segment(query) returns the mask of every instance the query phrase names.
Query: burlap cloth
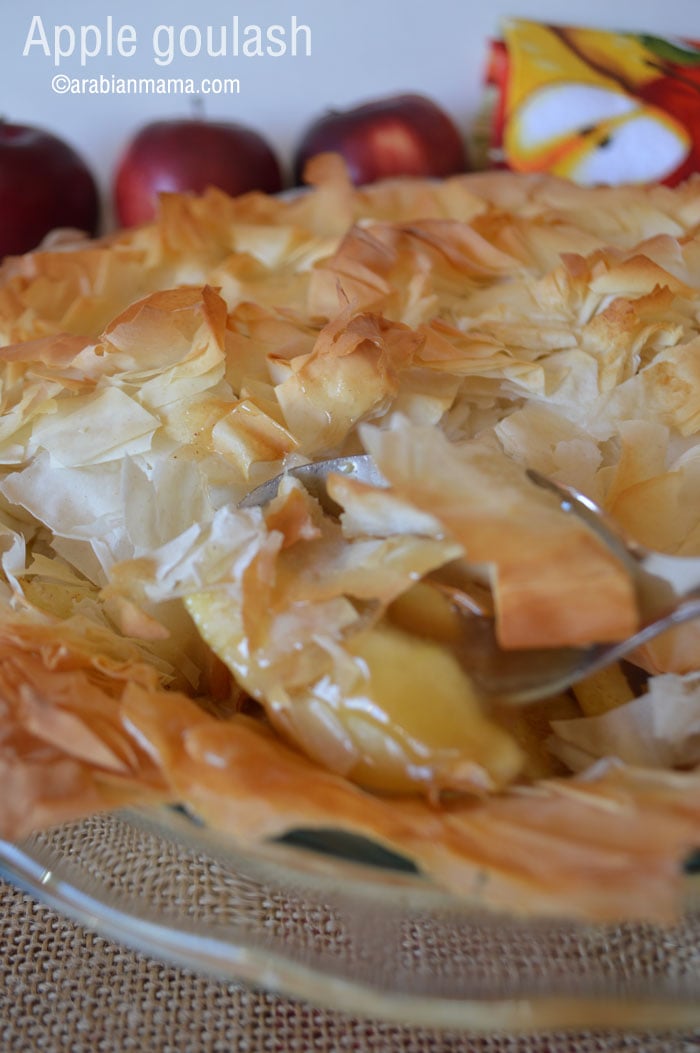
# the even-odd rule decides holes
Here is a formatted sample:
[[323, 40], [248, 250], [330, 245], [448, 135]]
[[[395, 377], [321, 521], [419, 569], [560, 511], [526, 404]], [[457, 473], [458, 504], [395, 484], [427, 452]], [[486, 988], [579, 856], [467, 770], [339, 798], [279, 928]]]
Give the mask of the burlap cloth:
[[[700, 1031], [652, 1033], [600, 1031], [519, 1035], [480, 1035], [399, 1025], [375, 1020], [352, 1019], [343, 1014], [191, 972], [134, 951], [78, 925], [8, 883], [0, 882], [3, 903], [0, 969], [0, 1049], [20, 1053], [67, 1050], [75, 1053], [126, 1053], [130, 1051], [165, 1053], [244, 1053], [375, 1051], [414, 1053], [608, 1053], [633, 1050], [648, 1053], [700, 1050]], [[615, 960], [625, 971], [664, 969], [677, 950], [686, 972], [700, 969], [697, 927], [671, 935], [657, 955], [648, 942], [629, 942]], [[110, 827], [92, 825], [73, 834], [71, 843], [96, 845], [100, 841], [124, 837], [122, 867], [116, 866], [111, 848], [104, 852], [117, 882], [130, 873], [129, 852], [144, 853], [143, 838], [150, 836], [126, 827], [126, 834], [109, 832]], [[195, 858], [172, 856], [173, 870], [168, 870], [170, 856], [160, 851], [157, 873], [185, 888], [193, 876], [215, 886]], [[285, 924], [284, 912], [293, 912], [293, 902], [278, 901], [276, 924]], [[90, 858], [91, 871], [100, 877], [98, 852]], [[56, 843], [66, 852], [65, 835]]]

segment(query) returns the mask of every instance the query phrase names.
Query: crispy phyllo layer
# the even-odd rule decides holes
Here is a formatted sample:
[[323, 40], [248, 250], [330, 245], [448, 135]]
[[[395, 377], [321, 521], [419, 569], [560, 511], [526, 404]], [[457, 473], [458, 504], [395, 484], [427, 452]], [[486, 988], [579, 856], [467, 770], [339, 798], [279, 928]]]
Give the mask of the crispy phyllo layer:
[[[11, 838], [82, 813], [137, 801], [180, 802], [245, 844], [301, 826], [339, 826], [374, 838], [411, 858], [435, 883], [500, 907], [593, 917], [668, 916], [677, 900], [681, 860], [700, 840], [697, 734], [700, 630], [693, 622], [654, 640], [621, 667], [567, 695], [511, 711], [480, 698], [458, 656], [459, 617], [433, 580], [457, 571], [492, 612], [502, 647], [576, 645], [625, 637], [639, 622], [635, 593], [626, 571], [592, 533], [526, 477], [528, 467], [579, 488], [600, 503], [628, 536], [666, 552], [700, 558], [700, 197], [696, 180], [678, 187], [584, 189], [550, 177], [487, 173], [442, 181], [396, 180], [356, 190], [338, 158], [323, 155], [309, 165], [310, 190], [290, 198], [164, 195], [155, 223], [92, 242], [55, 240], [0, 267], [0, 762], [6, 783], [0, 833]], [[337, 474], [328, 487], [342, 514], [330, 517], [291, 476], [266, 508], [238, 508], [246, 492], [287, 468], [364, 449], [372, 453], [386, 485], [373, 487]]]

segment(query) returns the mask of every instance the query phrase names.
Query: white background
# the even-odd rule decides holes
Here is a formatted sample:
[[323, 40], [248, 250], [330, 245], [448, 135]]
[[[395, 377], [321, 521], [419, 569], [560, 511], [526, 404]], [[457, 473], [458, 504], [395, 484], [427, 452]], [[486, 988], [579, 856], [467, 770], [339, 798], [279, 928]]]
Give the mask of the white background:
[[[66, 138], [87, 157], [107, 197], [114, 165], [127, 140], [141, 124], [157, 118], [191, 115], [191, 102], [181, 96], [56, 95], [51, 90], [51, 76], [60, 71], [73, 77], [120, 76], [238, 77], [242, 86], [239, 96], [206, 98], [206, 116], [250, 124], [266, 134], [286, 164], [305, 125], [327, 107], [342, 107], [382, 95], [409, 90], [430, 94], [450, 111], [467, 135], [479, 108], [488, 39], [497, 35], [503, 17], [518, 16], [563, 23], [657, 32], [700, 38], [700, 0], [397, 0], [139, 0], [32, 0], [26, 4], [0, 0], [0, 110], [8, 120], [39, 124]], [[166, 68], [155, 63], [152, 43], [154, 30], [160, 23], [174, 26], [176, 34], [186, 25], [227, 27], [236, 13], [242, 24], [288, 24], [292, 14], [311, 28], [312, 56], [248, 58], [178, 58]], [[92, 24], [104, 30], [108, 14], [116, 26], [129, 23], [137, 30], [137, 53], [130, 58], [100, 56], [81, 68], [79, 58], [65, 59], [58, 65], [37, 46], [22, 56], [33, 15], [40, 15], [52, 45], [55, 25], [69, 25], [79, 34], [80, 26]]]

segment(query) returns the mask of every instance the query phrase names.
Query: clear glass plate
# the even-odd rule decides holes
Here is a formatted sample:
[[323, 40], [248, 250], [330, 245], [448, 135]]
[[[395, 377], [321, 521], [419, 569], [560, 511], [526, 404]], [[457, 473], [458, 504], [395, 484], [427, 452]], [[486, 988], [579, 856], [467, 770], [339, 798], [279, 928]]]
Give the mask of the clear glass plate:
[[239, 981], [356, 1015], [436, 1027], [516, 1031], [568, 1028], [690, 1028], [700, 1025], [700, 906], [695, 877], [688, 877], [687, 911], [677, 924], [666, 929], [651, 925], [587, 926], [561, 921], [512, 919], [445, 895], [383, 851], [330, 832], [305, 839], [311, 847], [278, 844], [243, 853], [175, 810], [100, 815], [35, 836], [20, 845], [0, 844], [0, 872], [41, 899], [86, 926], [143, 952], [230, 980]]

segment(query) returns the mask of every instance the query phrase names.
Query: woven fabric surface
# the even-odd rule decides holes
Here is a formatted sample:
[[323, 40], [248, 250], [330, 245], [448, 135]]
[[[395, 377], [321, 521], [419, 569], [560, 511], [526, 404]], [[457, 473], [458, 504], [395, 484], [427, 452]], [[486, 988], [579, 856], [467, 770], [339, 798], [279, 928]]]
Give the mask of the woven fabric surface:
[[149, 1050], [159, 1053], [253, 1053], [351, 1051], [391, 1053], [596, 1053], [635, 1051], [639, 1053], [670, 1053], [700, 1049], [700, 1033], [588, 1033], [482, 1036], [407, 1027], [375, 1021], [354, 1019], [302, 1003], [201, 976], [133, 952], [63, 918], [10, 885], [0, 884], [3, 905], [0, 968], [0, 1049], [7, 1051], [46, 1053], [67, 1050], [73, 1053], [124, 1053]]

